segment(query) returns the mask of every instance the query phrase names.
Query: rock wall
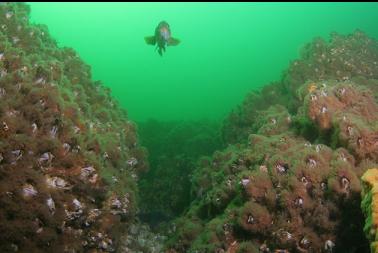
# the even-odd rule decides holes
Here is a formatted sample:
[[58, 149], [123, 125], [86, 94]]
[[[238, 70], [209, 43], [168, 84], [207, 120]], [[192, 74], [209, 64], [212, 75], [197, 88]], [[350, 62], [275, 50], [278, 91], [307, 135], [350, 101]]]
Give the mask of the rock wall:
[[222, 151], [215, 152], [211, 158], [202, 160], [192, 179], [192, 190], [196, 198], [185, 215], [177, 219], [171, 229], [171, 237], [167, 244], [169, 252], [355, 252], [368, 252], [369, 245], [363, 233], [364, 218], [360, 208], [362, 186], [360, 178], [367, 169], [377, 167], [378, 132], [377, 73], [378, 49], [377, 42], [358, 31], [353, 34], [346, 37], [334, 34], [329, 44], [318, 38], [305, 47], [302, 58], [293, 62], [280, 81], [267, 86], [260, 92], [253, 92], [247, 96], [243, 104], [226, 119], [223, 130], [223, 138], [233, 145]]
[[145, 151], [139, 146], [134, 124], [127, 119], [127, 115], [110, 96], [110, 91], [98, 82], [92, 81], [90, 69], [71, 48], [58, 48], [45, 26], [29, 24], [29, 6], [19, 3], [5, 3], [0, 5], [0, 195], [0, 252], [114, 252], [119, 244], [119, 238], [127, 228], [126, 224], [133, 221], [137, 208], [136, 204], [137, 192], [136, 180], [140, 172], [146, 170]]

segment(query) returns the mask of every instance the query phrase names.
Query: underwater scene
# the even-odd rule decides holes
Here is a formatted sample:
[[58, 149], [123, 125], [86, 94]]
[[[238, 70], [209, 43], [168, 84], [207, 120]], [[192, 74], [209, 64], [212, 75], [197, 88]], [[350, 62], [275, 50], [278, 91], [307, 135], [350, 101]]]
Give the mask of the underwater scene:
[[43, 252], [62, 253], [378, 253], [378, 3], [264, 3], [250, 2], [228, 3], [140, 3], [136, 2], [82, 3], [0, 2], [0, 253], [16, 252], [35, 253]]

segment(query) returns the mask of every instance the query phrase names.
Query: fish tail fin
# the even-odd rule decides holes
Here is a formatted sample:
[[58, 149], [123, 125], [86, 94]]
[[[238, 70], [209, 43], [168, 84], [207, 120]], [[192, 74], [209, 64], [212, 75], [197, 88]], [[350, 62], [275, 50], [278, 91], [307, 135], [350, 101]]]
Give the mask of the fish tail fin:
[[180, 42], [180, 40], [172, 37], [168, 40], [168, 46], [175, 46], [179, 44]]
[[147, 36], [144, 38], [146, 43], [150, 45], [155, 45], [156, 43], [156, 41], [155, 36]]

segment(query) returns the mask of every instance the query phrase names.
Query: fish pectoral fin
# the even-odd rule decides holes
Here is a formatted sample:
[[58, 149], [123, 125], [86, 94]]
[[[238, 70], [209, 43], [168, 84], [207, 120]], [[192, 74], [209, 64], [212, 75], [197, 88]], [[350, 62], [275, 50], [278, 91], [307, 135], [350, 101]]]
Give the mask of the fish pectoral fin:
[[170, 46], [175, 46], [179, 44], [180, 42], [180, 40], [175, 38], [171, 37], [168, 41], [167, 45]]
[[156, 41], [155, 36], [147, 36], [144, 38], [146, 43], [150, 45], [155, 45], [156, 43]]

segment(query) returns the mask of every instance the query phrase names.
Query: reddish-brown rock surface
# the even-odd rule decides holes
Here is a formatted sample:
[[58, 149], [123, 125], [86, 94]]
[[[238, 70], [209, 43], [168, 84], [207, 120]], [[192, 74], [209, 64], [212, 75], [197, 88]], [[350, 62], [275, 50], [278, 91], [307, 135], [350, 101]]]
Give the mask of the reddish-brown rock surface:
[[136, 178], [139, 172], [146, 168], [144, 151], [138, 145], [134, 124], [127, 119], [126, 113], [119, 108], [105, 87], [91, 80], [90, 68], [82, 62], [73, 49], [57, 47], [44, 26], [32, 25], [28, 23], [29, 8], [26, 4], [9, 3], [0, 5], [0, 193], [0, 252], [114, 252], [119, 244], [119, 238], [129, 221], [133, 220], [136, 210]]

